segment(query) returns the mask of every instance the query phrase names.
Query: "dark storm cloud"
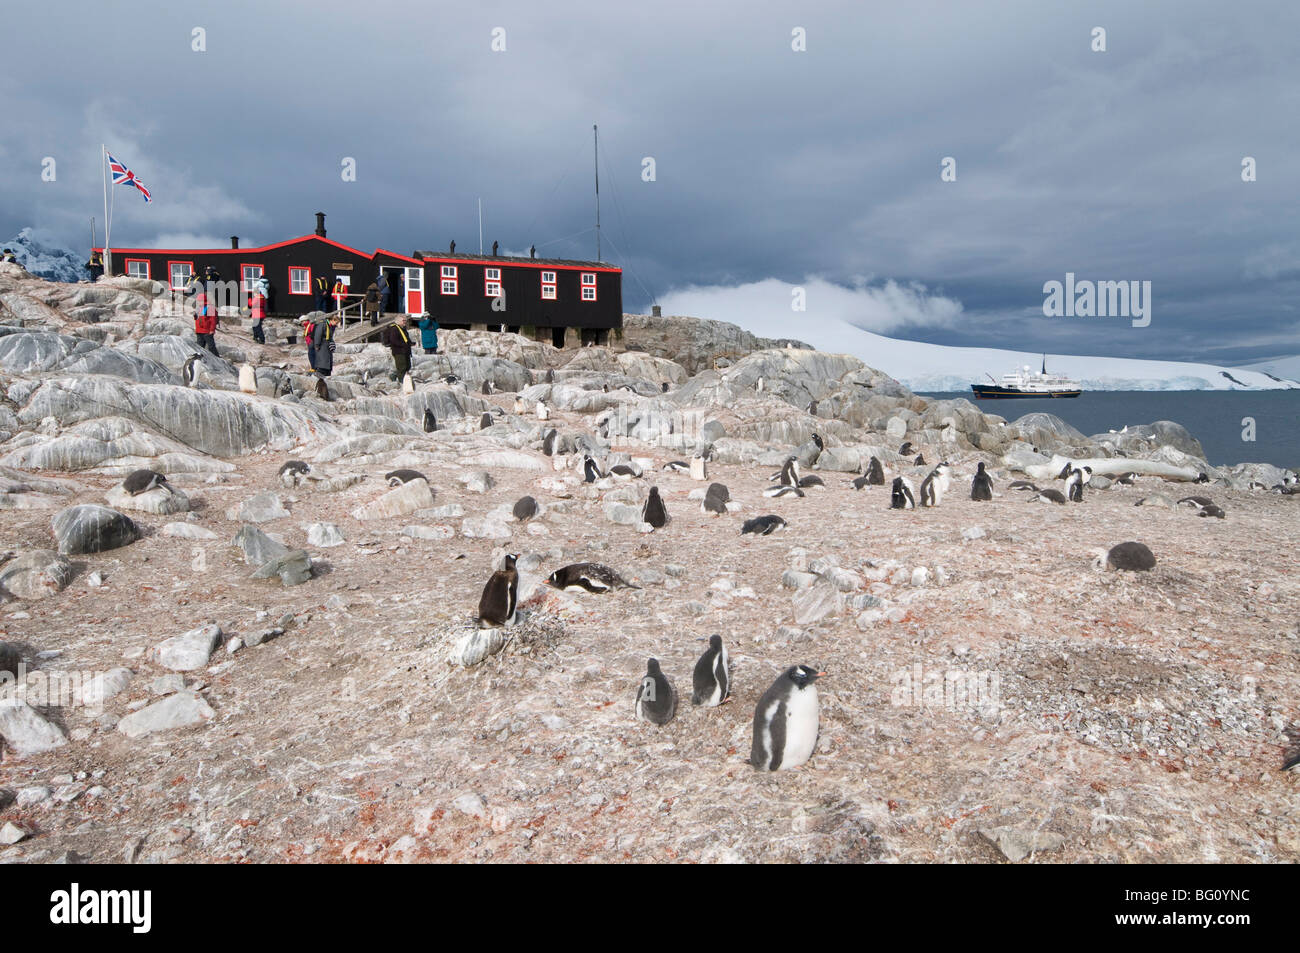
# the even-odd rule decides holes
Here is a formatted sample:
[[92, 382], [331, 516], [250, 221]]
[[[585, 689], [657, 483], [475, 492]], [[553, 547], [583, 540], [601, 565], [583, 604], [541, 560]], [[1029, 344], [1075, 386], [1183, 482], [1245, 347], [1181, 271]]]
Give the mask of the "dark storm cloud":
[[[105, 141], [154, 191], [152, 206], [123, 190], [115, 198], [114, 243], [144, 245], [274, 241], [311, 231], [314, 211], [327, 211], [330, 236], [363, 248], [477, 247], [476, 198], [484, 198], [485, 242], [557, 256], [594, 256], [591, 123], [601, 123], [603, 256], [626, 266], [625, 306], [637, 311], [674, 289], [829, 282], [858, 293], [834, 296], [864, 327], [922, 340], [1123, 356], [1239, 361], [1297, 351], [1300, 239], [1295, 238], [1300, 73], [1294, 53], [1300, 17], [1291, 3], [1081, 3], [733, 4], [362, 4], [327, 1], [308, 4], [51, 3], [8, 8], [0, 48], [0, 78], [9, 94], [0, 133], [0, 235], [34, 224], [73, 247], [85, 248], [90, 215], [102, 219], [98, 145]], [[1152, 281], [1154, 321], [1142, 330], [1123, 320], [1044, 318], [1042, 285], [1071, 271], [1083, 279]], [[42, 157], [58, 159], [58, 182], [40, 182]], [[1259, 182], [1240, 181], [1245, 155], [1258, 159]], [[957, 182], [940, 182], [941, 157], [957, 159]], [[1090, 30], [1107, 29], [1107, 52], [1090, 51]], [[642, 157], [656, 158], [657, 182], [641, 181]], [[342, 157], [357, 159], [357, 181], [341, 181]], [[791, 29], [807, 30], [807, 52], [791, 51]], [[191, 50], [192, 28], [205, 28], [207, 52]], [[491, 51], [493, 27], [505, 28], [506, 52]]]

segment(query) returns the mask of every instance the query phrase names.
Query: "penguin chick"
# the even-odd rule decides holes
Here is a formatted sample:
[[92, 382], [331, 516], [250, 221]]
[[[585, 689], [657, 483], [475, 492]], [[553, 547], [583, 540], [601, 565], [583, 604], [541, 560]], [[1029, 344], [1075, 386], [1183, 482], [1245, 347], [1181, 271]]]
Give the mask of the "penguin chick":
[[657, 658], [648, 658], [647, 669], [638, 689], [635, 705], [635, 714], [638, 719], [662, 726], [671, 721], [676, 712], [677, 701], [675, 688], [663, 673]]
[[129, 473], [124, 479], [121, 485], [124, 490], [132, 496], [137, 496], [161, 486], [168, 485], [166, 477], [159, 472], [149, 469], [138, 469]]
[[728, 654], [723, 642], [721, 635], [715, 634], [709, 637], [709, 646], [697, 662], [693, 671], [693, 683], [692, 704], [715, 707], [725, 703], [729, 698]]
[[819, 726], [819, 702], [815, 682], [826, 674], [808, 665], [794, 665], [778, 677], [757, 704], [754, 715], [750, 763], [758, 770], [771, 771], [795, 768], [803, 764], [811, 757], [817, 742]]

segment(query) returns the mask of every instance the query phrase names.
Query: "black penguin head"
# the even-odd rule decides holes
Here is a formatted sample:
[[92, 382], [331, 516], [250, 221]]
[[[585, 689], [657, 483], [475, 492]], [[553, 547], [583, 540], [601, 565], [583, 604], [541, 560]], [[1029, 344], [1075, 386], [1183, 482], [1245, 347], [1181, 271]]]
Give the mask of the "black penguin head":
[[722, 637], [718, 634], [714, 634], [709, 637], [709, 644], [711, 649], [716, 650], [720, 650], [722, 647]]
[[659, 491], [657, 486], [651, 486], [649, 493], [650, 498], [659, 498]]
[[824, 444], [822, 439], [819, 434], [813, 432], [812, 440], [819, 450], [824, 449]]
[[660, 664], [657, 659], [650, 657], [647, 662], [647, 666], [646, 670], [648, 675], [653, 676], [657, 676], [661, 674]]
[[819, 677], [824, 677], [826, 673], [818, 670], [814, 667], [806, 665], [797, 665], [788, 670], [787, 675], [799, 688], [803, 688], [814, 683]]
[[507, 571], [515, 570], [518, 557], [516, 554], [506, 554], [503, 559], [502, 568]]
[[977, 466], [977, 473], [984, 474], [986, 467], [984, 462], [979, 462]]

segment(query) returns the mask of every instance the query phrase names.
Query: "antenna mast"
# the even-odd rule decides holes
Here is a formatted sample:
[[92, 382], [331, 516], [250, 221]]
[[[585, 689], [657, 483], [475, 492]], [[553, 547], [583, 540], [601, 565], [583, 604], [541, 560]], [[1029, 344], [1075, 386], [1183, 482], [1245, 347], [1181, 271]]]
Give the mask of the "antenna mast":
[[600, 228], [599, 176], [598, 161], [598, 129], [596, 124], [593, 124], [594, 159], [595, 177], [596, 219], [597, 262], [601, 261]]
[[483, 242], [482, 219], [482, 213], [481, 196], [478, 200], [479, 235], [479, 254], [483, 255]]

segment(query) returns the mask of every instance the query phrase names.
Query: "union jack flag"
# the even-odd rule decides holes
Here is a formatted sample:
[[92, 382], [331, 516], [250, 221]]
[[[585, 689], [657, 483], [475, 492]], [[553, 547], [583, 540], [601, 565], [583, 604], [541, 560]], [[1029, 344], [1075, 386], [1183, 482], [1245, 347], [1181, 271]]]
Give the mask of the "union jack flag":
[[107, 154], [113, 184], [126, 184], [137, 188], [142, 194], [147, 204], [151, 201], [151, 195], [149, 191], [138, 179], [132, 171], [110, 154]]

